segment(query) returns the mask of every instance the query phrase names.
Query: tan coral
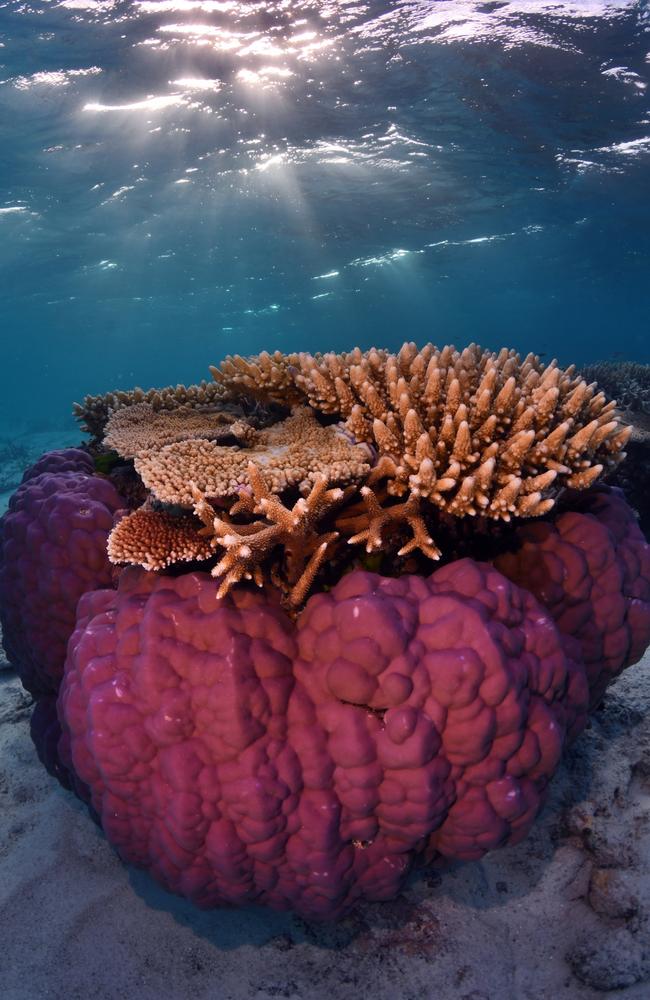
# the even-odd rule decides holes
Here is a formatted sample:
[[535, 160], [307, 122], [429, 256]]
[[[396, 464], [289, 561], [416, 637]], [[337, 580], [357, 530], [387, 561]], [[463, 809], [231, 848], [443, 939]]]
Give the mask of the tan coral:
[[234, 395], [246, 394], [264, 399], [282, 406], [290, 406], [304, 401], [302, 394], [296, 387], [290, 368], [298, 362], [298, 354], [285, 355], [278, 351], [271, 354], [264, 352], [248, 360], [238, 355], [226, 357], [219, 367], [210, 366], [210, 370], [221, 392], [228, 392]]
[[343, 417], [350, 434], [377, 449], [379, 459], [366, 484], [374, 487], [383, 481], [392, 495], [413, 494], [456, 516], [483, 514], [488, 517], [535, 516], [545, 513], [563, 486], [584, 488], [621, 460], [629, 432], [621, 427], [612, 403], [569, 368], [562, 370], [555, 361], [545, 366], [532, 354], [521, 360], [515, 352], [504, 349], [495, 354], [471, 345], [460, 352], [449, 346], [439, 349], [428, 343], [421, 349], [406, 343], [397, 354], [376, 350], [337, 355], [295, 354], [283, 369], [285, 379], [292, 379], [312, 408]]
[[256, 432], [249, 424], [237, 418], [235, 414], [222, 410], [182, 408], [157, 410], [149, 403], [142, 402], [115, 411], [108, 419], [103, 444], [125, 458], [133, 458], [142, 451], [189, 439], [202, 439], [218, 441], [223, 438], [240, 438], [248, 443], [254, 439]]
[[318, 522], [344, 499], [344, 492], [341, 488], [329, 489], [324, 475], [317, 475], [308, 494], [298, 499], [291, 508], [286, 507], [273, 492], [254, 463], [248, 463], [247, 474], [253, 493], [244, 505], [247, 512], [262, 515], [264, 519], [238, 526], [229, 519], [219, 516], [196, 486], [192, 487], [196, 512], [205, 525], [201, 533], [225, 549], [225, 553], [212, 571], [212, 576], [222, 577], [217, 596], [224, 597], [232, 587], [242, 580], [252, 580], [260, 587], [264, 581], [263, 563], [269, 559], [274, 551], [281, 547], [282, 572], [275, 566], [272, 579], [283, 589], [288, 605], [295, 608], [303, 602], [325, 558], [328, 547], [338, 536], [338, 532], [318, 533]]
[[[197, 536], [208, 548], [197, 551], [220, 554], [214, 572], [222, 577], [221, 594], [242, 580], [271, 581], [281, 589], [292, 607], [300, 605], [327, 557], [342, 555], [346, 540], [374, 552], [400, 541], [399, 556], [407, 557], [418, 551], [431, 560], [441, 555], [430, 532], [439, 513], [457, 518], [478, 517], [484, 529], [485, 518], [539, 517], [550, 511], [563, 487], [585, 489], [620, 461], [631, 430], [622, 424], [613, 403], [569, 368], [543, 364], [532, 354], [522, 360], [514, 351], [487, 352], [472, 344], [463, 350], [408, 343], [396, 353], [375, 349], [338, 354], [262, 354], [253, 358], [229, 357], [213, 372], [219, 408], [241, 416], [246, 397], [292, 409], [290, 416], [261, 428], [242, 421], [222, 424], [238, 443], [230, 446], [216, 439], [208, 408], [186, 416], [177, 402], [133, 398], [119, 403], [133, 412], [113, 415], [106, 440], [135, 455], [135, 468], [153, 496], [164, 503], [194, 508], [193, 535], [184, 542], [173, 539], [151, 556], [152, 542], [132, 551], [134, 561], [153, 566], [168, 565], [169, 552], [195, 552]], [[149, 518], [148, 531], [162, 530]], [[166, 444], [166, 433], [179, 437]]]
[[214, 381], [210, 383], [204, 380], [197, 384], [188, 386], [182, 385], [154, 388], [146, 391], [140, 388], [126, 391], [119, 390], [96, 396], [86, 395], [82, 404], [74, 403], [73, 412], [84, 431], [90, 433], [95, 440], [100, 441], [103, 437], [107, 422], [112, 413], [123, 408], [143, 403], [149, 404], [154, 410], [171, 410], [183, 407], [200, 410], [204, 408], [213, 409], [224, 400], [224, 388]]
[[399, 549], [397, 554], [401, 556], [409, 555], [418, 548], [428, 558], [435, 560], [440, 558], [441, 552], [435, 545], [424, 520], [421, 507], [422, 502], [419, 497], [412, 495], [405, 502], [388, 506], [381, 506], [375, 492], [368, 487], [363, 487], [361, 491], [367, 510], [367, 527], [347, 540], [349, 544], [360, 544], [365, 543], [366, 551], [370, 553], [388, 547], [389, 541], [385, 536], [385, 529], [390, 525], [399, 530], [405, 524], [411, 529], [413, 537]]
[[193, 501], [191, 482], [207, 497], [234, 496], [249, 485], [248, 467], [251, 460], [260, 467], [269, 483], [272, 492], [278, 494], [291, 487], [307, 490], [318, 476], [324, 476], [330, 484], [345, 484], [364, 481], [370, 469], [370, 456], [367, 446], [355, 444], [336, 425], [322, 426], [309, 407], [297, 407], [288, 418], [269, 427], [260, 429], [250, 447], [227, 446], [204, 440], [189, 440], [142, 452], [136, 457], [135, 468], [145, 484], [160, 501], [189, 507]]
[[214, 553], [214, 541], [201, 535], [201, 524], [192, 515], [174, 516], [169, 513], [140, 508], [124, 517], [117, 523], [109, 536], [107, 550], [111, 563], [139, 565], [150, 571], [161, 570], [175, 563], [209, 559]]

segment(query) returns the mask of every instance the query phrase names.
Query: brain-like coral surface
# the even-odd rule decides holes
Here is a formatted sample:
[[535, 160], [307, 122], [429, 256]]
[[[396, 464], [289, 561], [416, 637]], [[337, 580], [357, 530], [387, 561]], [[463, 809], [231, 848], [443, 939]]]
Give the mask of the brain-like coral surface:
[[25, 470], [21, 482], [24, 483], [44, 473], [82, 472], [91, 475], [95, 472], [93, 460], [88, 452], [80, 448], [67, 448], [46, 452], [36, 462]]
[[216, 600], [217, 582], [202, 572], [169, 577], [132, 569], [123, 572], [117, 591], [88, 592], [80, 601], [77, 627], [70, 643], [58, 707], [77, 776], [87, 785], [107, 836], [125, 860], [146, 868], [168, 888], [205, 907], [254, 901], [316, 917], [338, 917], [358, 899], [383, 899], [395, 895], [417, 852], [469, 859], [524, 836], [537, 813], [567, 734], [583, 725], [588, 694], [582, 665], [571, 661], [557, 627], [533, 596], [487, 565], [465, 559], [424, 578], [413, 575], [391, 580], [359, 570], [348, 575], [329, 592], [312, 597], [295, 625], [269, 593], [236, 588], [226, 599]]
[[611, 680], [626, 667], [638, 661], [650, 642], [650, 546], [645, 540], [632, 511], [618, 490], [598, 488], [581, 497], [572, 497], [573, 509], [564, 512], [552, 522], [526, 523], [518, 529], [518, 549], [497, 558], [494, 563], [504, 574], [529, 590], [547, 607], [561, 631], [577, 639], [589, 682], [592, 708], [598, 703]]
[[77, 601], [86, 590], [110, 585], [112, 571], [106, 552], [106, 543], [115, 511], [122, 506], [122, 499], [108, 480], [92, 475], [92, 461], [85, 452], [71, 449], [44, 456], [25, 474], [23, 482], [11, 499], [8, 510], [3, 517], [0, 545], [0, 612], [5, 650], [9, 659], [18, 671], [25, 687], [34, 695], [57, 691], [63, 670], [67, 641], [74, 627]]

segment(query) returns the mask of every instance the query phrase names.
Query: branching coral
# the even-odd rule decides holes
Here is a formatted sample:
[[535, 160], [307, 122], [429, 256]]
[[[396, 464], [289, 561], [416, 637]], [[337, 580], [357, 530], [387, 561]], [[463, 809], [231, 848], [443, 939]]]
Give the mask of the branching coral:
[[[401, 496], [409, 491], [458, 516], [481, 514], [496, 518], [540, 516], [552, 507], [556, 493], [564, 486], [585, 489], [619, 460], [630, 431], [617, 421], [614, 405], [570, 369], [562, 370], [554, 362], [545, 367], [531, 354], [522, 362], [513, 351], [487, 352], [473, 345], [458, 353], [451, 346], [439, 350], [429, 344], [420, 350], [413, 344], [405, 344], [397, 354], [374, 350], [343, 355], [296, 355], [281, 370], [283, 392], [290, 377], [313, 409], [344, 418], [350, 434], [378, 449], [379, 460], [369, 479], [368, 486], [386, 479], [389, 493]], [[257, 360], [234, 357], [222, 363], [220, 384], [227, 389], [248, 385]]]
[[341, 488], [328, 489], [325, 476], [317, 476], [309, 493], [297, 500], [291, 509], [287, 508], [269, 488], [256, 465], [249, 463], [247, 473], [253, 494], [242, 493], [239, 500], [231, 509], [231, 514], [262, 515], [266, 520], [239, 525], [218, 516], [200, 491], [194, 487], [195, 512], [206, 525], [201, 534], [210, 536], [212, 544], [218, 542], [226, 551], [212, 571], [213, 576], [222, 577], [216, 597], [224, 597], [240, 579], [253, 580], [260, 588], [264, 582], [262, 564], [279, 545], [282, 549], [281, 563], [272, 570], [272, 581], [285, 593], [289, 606], [296, 607], [303, 603], [317, 573], [326, 557], [328, 546], [339, 536], [337, 531], [322, 533], [318, 530], [319, 522], [344, 500], [345, 493]]
[[645, 364], [627, 361], [600, 361], [581, 367], [581, 374], [587, 380], [597, 382], [599, 387], [611, 397], [616, 399], [618, 405], [622, 410], [650, 415], [650, 364]]
[[376, 495], [369, 487], [362, 487], [361, 493], [366, 503], [368, 526], [348, 539], [349, 544], [365, 543], [366, 551], [370, 553], [380, 550], [388, 545], [386, 528], [390, 525], [399, 528], [406, 524], [412, 531], [412, 538], [400, 548], [397, 554], [400, 556], [409, 554], [417, 549], [430, 559], [438, 559], [442, 553], [434, 544], [422, 515], [421, 508], [422, 501], [419, 496], [413, 494], [403, 503], [384, 507], [380, 504]]
[[650, 364], [627, 362], [602, 361], [581, 368], [583, 377], [597, 381], [600, 388], [616, 399], [624, 417], [632, 428], [626, 459], [616, 470], [610, 480], [612, 484], [623, 488], [629, 501], [639, 514], [641, 525], [647, 537], [650, 537]]
[[249, 359], [238, 357], [226, 358], [219, 367], [210, 366], [210, 370], [221, 391], [236, 397], [243, 394], [264, 399], [283, 406], [289, 406], [305, 401], [302, 392], [297, 388], [291, 370], [293, 366], [299, 364], [300, 355], [296, 354], [285, 355], [278, 351], [271, 354], [264, 352]]

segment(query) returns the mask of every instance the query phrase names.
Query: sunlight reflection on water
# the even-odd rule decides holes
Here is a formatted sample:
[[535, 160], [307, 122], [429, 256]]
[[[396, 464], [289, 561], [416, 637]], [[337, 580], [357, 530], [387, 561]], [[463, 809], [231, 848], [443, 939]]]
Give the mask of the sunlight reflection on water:
[[[49, 355], [51, 368], [39, 391], [57, 402], [114, 385], [127, 351], [138, 381], [148, 384], [196, 378], [236, 340], [238, 350], [394, 345], [407, 336], [530, 348], [580, 358], [604, 352], [614, 329], [635, 357], [645, 349], [650, 117], [647, 100], [649, 14], [637, 0], [507, 0], [497, 3], [456, 0], [219, 2], [215, 0], [65, 0], [57, 5], [37, 0], [0, 9], [0, 133], [5, 157], [0, 165], [0, 291], [5, 321], [14, 333], [5, 361], [16, 374], [0, 407], [10, 413], [32, 356]], [[73, 343], [78, 364], [73, 371], [65, 359]]]

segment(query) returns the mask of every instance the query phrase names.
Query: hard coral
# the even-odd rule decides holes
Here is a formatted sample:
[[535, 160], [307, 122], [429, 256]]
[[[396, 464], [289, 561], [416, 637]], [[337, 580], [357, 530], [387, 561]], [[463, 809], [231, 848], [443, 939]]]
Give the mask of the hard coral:
[[34, 695], [57, 691], [62, 674], [67, 641], [74, 626], [77, 600], [84, 591], [111, 584], [112, 569], [106, 553], [106, 542], [115, 511], [122, 506], [121, 498], [108, 480], [92, 475], [92, 462], [84, 452], [72, 450], [45, 455], [24, 477], [24, 481], [10, 500], [9, 508], [1, 520], [0, 557], [0, 618], [7, 657], [17, 670], [25, 687]]
[[319, 528], [319, 522], [344, 500], [345, 494], [341, 488], [327, 489], [327, 478], [319, 476], [306, 496], [299, 498], [290, 510], [273, 493], [254, 463], [249, 463], [248, 474], [253, 494], [243, 492], [230, 512], [262, 515], [265, 519], [239, 526], [218, 516], [199, 491], [195, 489], [195, 511], [206, 524], [201, 534], [207, 534], [213, 546], [220, 545], [227, 551], [212, 570], [212, 576], [222, 577], [216, 596], [223, 597], [240, 579], [253, 580], [261, 587], [264, 581], [261, 564], [277, 547], [281, 547], [282, 559], [273, 566], [272, 581], [285, 596], [289, 606], [295, 608], [302, 604], [325, 558], [329, 545], [338, 538], [338, 532], [323, 533]]
[[[391, 550], [391, 557], [437, 559], [444, 554], [436, 537], [442, 518], [473, 516], [479, 521], [539, 517], [550, 512], [563, 488], [586, 489], [621, 460], [631, 429], [620, 424], [614, 405], [570, 369], [544, 364], [531, 354], [522, 361], [514, 351], [486, 352], [474, 345], [462, 350], [405, 344], [397, 354], [375, 349], [326, 355], [265, 353], [252, 358], [230, 357], [212, 371], [222, 397], [220, 405], [241, 405], [250, 396], [270, 406], [294, 406], [291, 415], [259, 430], [250, 427], [234, 446], [204, 437], [216, 437], [207, 413], [188, 416], [176, 411], [152, 421], [144, 402], [112, 416], [105, 444], [120, 448], [123, 455], [135, 455], [135, 470], [154, 499], [190, 510], [197, 490], [205, 500], [217, 501], [221, 511], [213, 536], [219, 571], [225, 574], [220, 596], [242, 578], [278, 582], [295, 605], [297, 580], [284, 578], [262, 541], [278, 537], [277, 526], [261, 525], [237, 500], [238, 493], [251, 489], [249, 468], [256, 467], [283, 509], [293, 508], [299, 490], [304, 495], [319, 476], [327, 486], [351, 485], [335, 523], [321, 524], [330, 557], [343, 565], [345, 544], [364, 544], [368, 553]], [[141, 524], [134, 519], [120, 526], [120, 562], [143, 548], [126, 537]], [[168, 550], [154, 561], [146, 552], [137, 563], [159, 568], [169, 564]], [[229, 529], [233, 503], [242, 514], [235, 528]], [[197, 545], [196, 558], [205, 559], [205, 550]], [[180, 440], [165, 444], [168, 432]], [[191, 558], [191, 545], [184, 548], [184, 559]], [[354, 517], [346, 517], [345, 507], [354, 508]], [[315, 572], [308, 575], [310, 586], [317, 581]]]
[[202, 537], [200, 522], [190, 516], [179, 516], [142, 507], [122, 517], [114, 527], [108, 539], [107, 554], [111, 563], [139, 565], [150, 571], [161, 570], [178, 563], [208, 560], [214, 553], [214, 547], [209, 538]]
[[217, 384], [203, 381], [198, 384], [189, 386], [179, 385], [144, 391], [140, 388], [126, 391], [119, 390], [96, 396], [86, 395], [82, 404], [74, 403], [73, 413], [84, 431], [88, 432], [95, 441], [100, 441], [104, 434], [110, 416], [118, 410], [143, 403], [147, 404], [155, 410], [173, 410], [183, 407], [200, 410], [204, 408], [213, 409], [221, 400], [224, 394], [222, 388]]
[[600, 361], [585, 366], [580, 370], [584, 378], [598, 383], [599, 387], [611, 397], [615, 398], [620, 408], [627, 411], [650, 415], [650, 364], [625, 361]]
[[[516, 352], [504, 350], [495, 355], [472, 345], [460, 352], [449, 346], [439, 350], [429, 343], [420, 349], [409, 342], [396, 354], [375, 350], [339, 355], [294, 355], [285, 365], [275, 356], [272, 363], [281, 374], [282, 392], [291, 380], [313, 409], [343, 417], [352, 436], [377, 448], [380, 458], [370, 477], [369, 485], [386, 478], [389, 492], [398, 495], [411, 492], [456, 515], [483, 513], [488, 517], [537, 516], [549, 510], [559, 488], [566, 485], [581, 489], [590, 486], [604, 470], [616, 464], [630, 432], [618, 424], [612, 403], [574, 373], [574, 367], [562, 371], [555, 362], [545, 366], [532, 354], [521, 361]], [[250, 388], [259, 359], [228, 358], [212, 374], [226, 390]]]
[[219, 440], [254, 434], [253, 428], [238, 422], [238, 415], [221, 409], [200, 409], [184, 408], [156, 410], [150, 403], [141, 402], [115, 411], [108, 420], [103, 445], [114, 450], [123, 457], [131, 458], [148, 449], [190, 439]]
[[650, 642], [650, 546], [646, 543], [633, 514], [620, 492], [601, 488], [571, 499], [572, 509], [564, 511], [554, 521], [522, 525], [517, 532], [517, 547], [514, 552], [501, 554], [495, 561], [495, 566], [510, 579], [527, 588], [549, 611], [561, 631], [577, 640], [589, 683], [591, 708], [597, 705], [609, 683], [626, 667], [638, 661]]
[[306, 917], [338, 917], [359, 899], [385, 899], [396, 894], [415, 856], [423, 851], [470, 859], [524, 836], [541, 804], [569, 728], [582, 726], [587, 697], [583, 671], [566, 656], [559, 631], [535, 599], [490, 567], [464, 560], [425, 578], [387, 579], [363, 572], [351, 573], [329, 593], [312, 597], [295, 628], [272, 597], [237, 589], [223, 601], [215, 601], [216, 582], [198, 572], [174, 578], [127, 570], [115, 591], [94, 591], [81, 598], [77, 627], [71, 640], [59, 708], [77, 776], [88, 785], [106, 835], [126, 861], [148, 869], [164, 886], [204, 907], [253, 901], [295, 910]]
[[189, 440], [142, 452], [136, 457], [135, 466], [144, 483], [159, 501], [190, 507], [193, 502], [191, 482], [207, 497], [236, 496], [242, 486], [250, 486], [248, 467], [251, 461], [263, 472], [273, 492], [278, 493], [292, 487], [308, 488], [318, 476], [325, 475], [330, 483], [346, 483], [362, 480], [369, 472], [369, 452], [367, 446], [353, 443], [334, 426], [322, 426], [308, 407], [295, 408], [289, 417], [267, 428], [261, 429], [245, 448], [231, 447], [203, 440]]
[[650, 539], [650, 365], [633, 362], [622, 362], [604, 361], [585, 366], [582, 370], [583, 377], [597, 381], [600, 388], [616, 399], [625, 419], [633, 429], [626, 450], [626, 458], [610, 478], [611, 485], [622, 487], [629, 502], [639, 514], [641, 527], [646, 536]]

